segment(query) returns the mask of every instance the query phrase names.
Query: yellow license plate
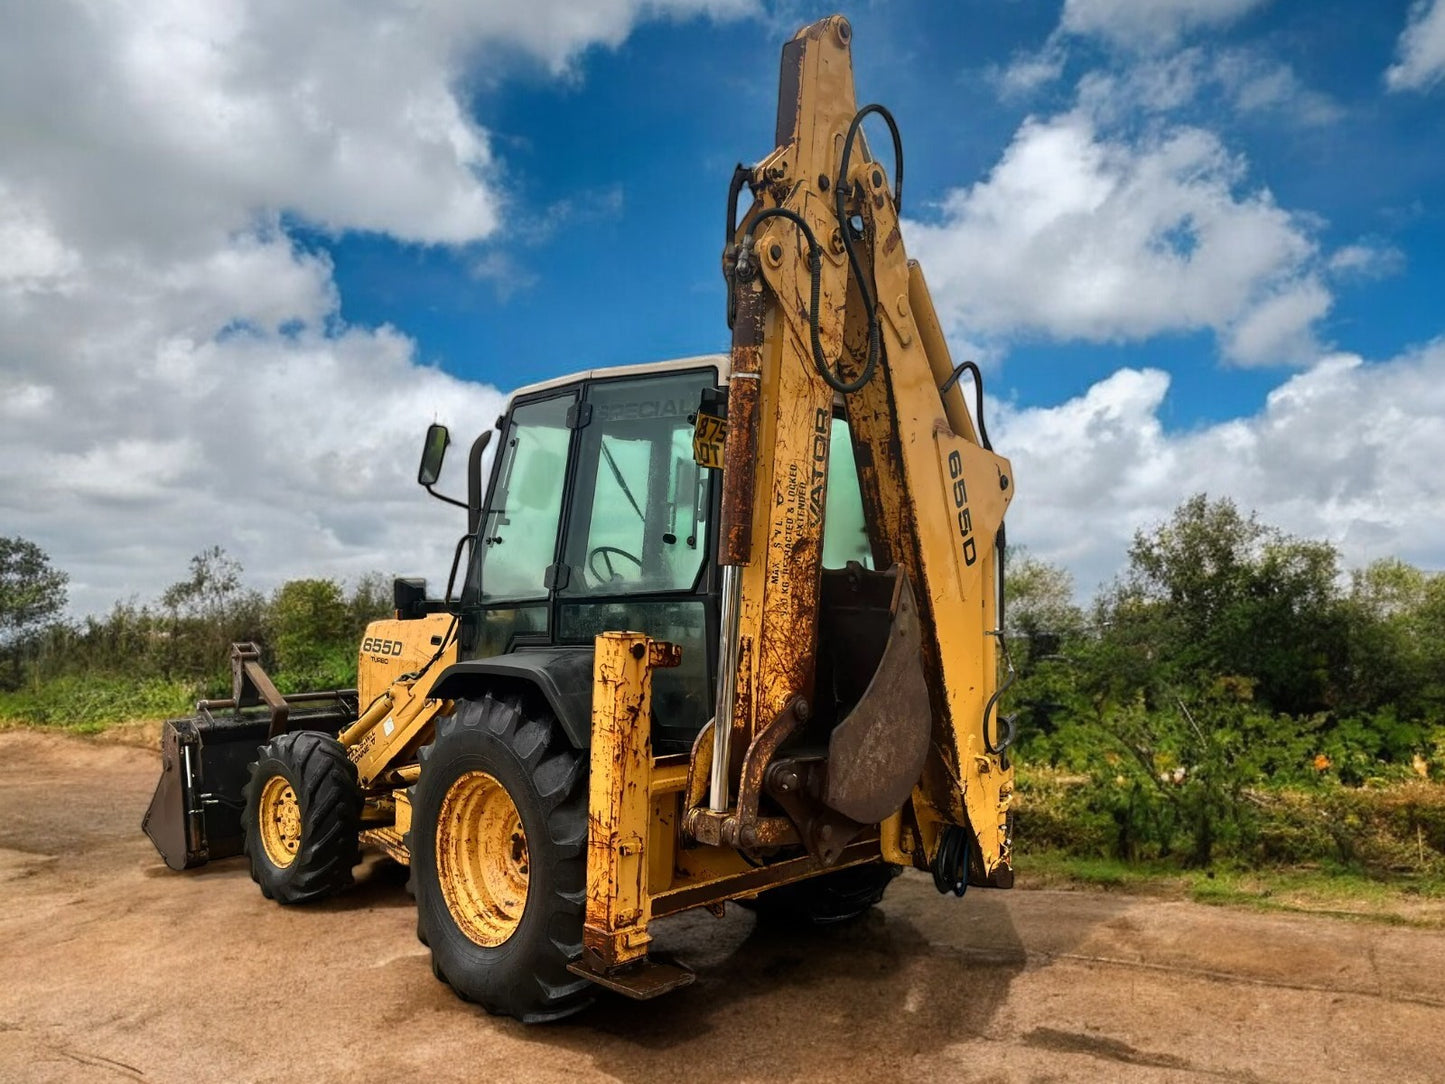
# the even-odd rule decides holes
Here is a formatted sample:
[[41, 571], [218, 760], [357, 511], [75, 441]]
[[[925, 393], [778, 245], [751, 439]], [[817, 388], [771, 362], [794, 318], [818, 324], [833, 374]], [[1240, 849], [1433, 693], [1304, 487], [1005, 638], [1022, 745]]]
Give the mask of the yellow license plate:
[[700, 412], [696, 415], [693, 442], [694, 460], [701, 467], [716, 469], [722, 468], [726, 434], [726, 423], [724, 419]]

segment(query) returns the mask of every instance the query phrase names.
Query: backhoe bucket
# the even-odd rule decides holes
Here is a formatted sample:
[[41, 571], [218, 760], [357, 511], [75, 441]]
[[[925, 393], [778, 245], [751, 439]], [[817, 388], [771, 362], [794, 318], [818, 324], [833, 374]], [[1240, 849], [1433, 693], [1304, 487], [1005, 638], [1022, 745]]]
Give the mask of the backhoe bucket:
[[260, 668], [255, 644], [235, 644], [232, 653], [234, 696], [228, 700], [199, 701], [195, 716], [165, 721], [162, 736], [162, 774], [141, 826], [170, 868], [181, 871], [242, 852], [244, 789], [259, 747], [277, 734], [292, 730], [313, 730], [335, 733], [356, 718], [356, 690], [340, 690], [281, 696]]

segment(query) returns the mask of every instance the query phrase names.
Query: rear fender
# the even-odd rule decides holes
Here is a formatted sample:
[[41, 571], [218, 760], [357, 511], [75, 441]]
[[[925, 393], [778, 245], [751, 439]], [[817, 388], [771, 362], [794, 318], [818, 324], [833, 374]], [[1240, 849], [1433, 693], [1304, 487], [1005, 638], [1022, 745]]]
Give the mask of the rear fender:
[[591, 645], [520, 650], [513, 653], [457, 663], [442, 672], [427, 694], [432, 699], [477, 699], [489, 691], [519, 688], [533, 690], [542, 696], [559, 722], [574, 749], [587, 749], [590, 745], [592, 717], [593, 649]]

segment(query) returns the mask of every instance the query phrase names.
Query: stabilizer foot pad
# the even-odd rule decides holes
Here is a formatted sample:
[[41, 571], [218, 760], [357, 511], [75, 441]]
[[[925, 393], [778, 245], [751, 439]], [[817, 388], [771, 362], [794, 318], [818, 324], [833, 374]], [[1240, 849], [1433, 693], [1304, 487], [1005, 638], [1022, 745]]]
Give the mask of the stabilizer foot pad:
[[678, 963], [650, 958], [646, 958], [609, 973], [600, 973], [589, 970], [581, 960], [568, 964], [568, 970], [608, 989], [636, 1000], [647, 1000], [691, 984], [697, 978], [693, 971]]

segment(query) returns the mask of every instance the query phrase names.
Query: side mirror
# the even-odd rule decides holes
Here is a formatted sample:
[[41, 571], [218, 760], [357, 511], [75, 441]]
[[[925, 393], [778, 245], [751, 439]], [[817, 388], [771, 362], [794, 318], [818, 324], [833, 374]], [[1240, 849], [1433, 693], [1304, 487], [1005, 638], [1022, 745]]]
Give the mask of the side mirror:
[[445, 426], [435, 423], [429, 426], [426, 435], [418, 473], [418, 484], [430, 489], [438, 480], [447, 448], [450, 442], [449, 432]]

